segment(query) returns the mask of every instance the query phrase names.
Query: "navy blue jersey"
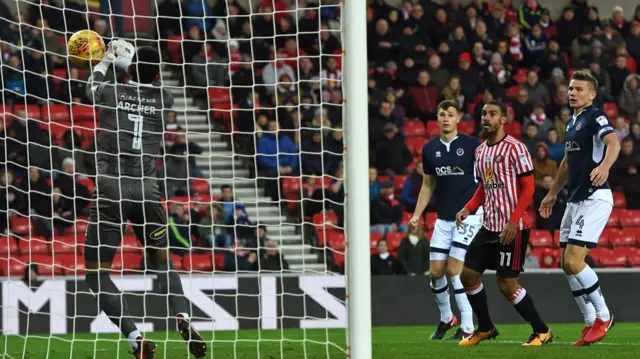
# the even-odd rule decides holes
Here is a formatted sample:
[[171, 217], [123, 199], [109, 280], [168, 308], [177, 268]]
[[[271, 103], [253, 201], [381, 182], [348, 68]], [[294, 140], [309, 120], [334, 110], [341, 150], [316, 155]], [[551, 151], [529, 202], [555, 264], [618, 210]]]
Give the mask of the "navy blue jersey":
[[436, 187], [434, 193], [437, 199], [436, 205], [439, 219], [450, 221], [454, 221], [456, 215], [473, 196], [478, 184], [475, 177], [474, 170], [475, 150], [480, 144], [480, 139], [462, 134], [458, 134], [450, 143], [444, 143], [439, 136], [424, 145], [422, 155], [423, 166], [425, 175], [433, 175], [436, 179]]
[[568, 121], [566, 132], [565, 146], [568, 163], [568, 189], [569, 193], [568, 198], [568, 202], [577, 202], [582, 201], [590, 197], [595, 190], [603, 188], [610, 188], [608, 182], [598, 187], [593, 186], [590, 177], [592, 170], [598, 166], [603, 161], [606, 150], [606, 146], [602, 140], [607, 134], [615, 132], [605, 112], [592, 106], [589, 106]]

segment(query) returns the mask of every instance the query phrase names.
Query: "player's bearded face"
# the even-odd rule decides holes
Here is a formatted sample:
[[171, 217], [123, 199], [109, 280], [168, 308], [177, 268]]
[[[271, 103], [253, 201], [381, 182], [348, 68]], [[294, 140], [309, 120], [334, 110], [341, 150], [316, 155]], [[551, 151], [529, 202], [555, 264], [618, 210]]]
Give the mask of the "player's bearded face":
[[505, 119], [500, 112], [499, 108], [495, 106], [486, 106], [482, 112], [481, 124], [482, 128], [481, 135], [485, 137], [491, 134], [496, 133], [505, 121]]

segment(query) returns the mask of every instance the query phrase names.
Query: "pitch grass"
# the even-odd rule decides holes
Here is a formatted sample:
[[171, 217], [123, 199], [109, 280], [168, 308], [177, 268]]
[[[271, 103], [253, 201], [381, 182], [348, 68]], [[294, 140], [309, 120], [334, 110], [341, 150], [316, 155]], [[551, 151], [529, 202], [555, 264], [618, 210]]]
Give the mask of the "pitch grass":
[[[373, 358], [430, 358], [445, 359], [470, 358], [474, 359], [485, 358], [520, 358], [640, 358], [640, 323], [618, 323], [602, 342], [588, 347], [574, 348], [569, 345], [578, 337], [582, 324], [553, 324], [554, 343], [541, 348], [525, 348], [521, 345], [530, 335], [530, 327], [526, 325], [499, 325], [500, 335], [497, 340], [483, 343], [475, 348], [462, 348], [452, 341], [429, 341], [428, 337], [434, 327], [378, 327], [373, 329]], [[236, 332], [203, 333], [207, 340], [213, 340], [213, 350], [209, 350], [207, 358], [345, 358], [345, 331], [337, 329], [329, 330], [308, 330], [289, 329], [285, 330], [243, 330]], [[0, 358], [43, 359], [120, 359], [133, 358], [128, 352], [128, 345], [116, 334], [79, 334], [74, 337], [70, 335], [47, 337], [30, 337], [26, 339], [14, 336], [0, 338]], [[154, 332], [146, 335], [158, 344], [158, 353], [156, 358], [173, 359], [189, 358], [185, 345], [177, 333]]]

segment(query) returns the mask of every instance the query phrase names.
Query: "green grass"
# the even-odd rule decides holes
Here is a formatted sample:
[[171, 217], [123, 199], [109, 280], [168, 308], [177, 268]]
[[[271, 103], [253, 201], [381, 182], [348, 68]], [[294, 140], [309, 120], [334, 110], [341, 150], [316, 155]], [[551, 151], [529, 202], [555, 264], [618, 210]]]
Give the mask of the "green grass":
[[[602, 342], [588, 347], [574, 348], [569, 345], [579, 336], [582, 324], [553, 324], [554, 343], [541, 348], [525, 348], [520, 345], [530, 335], [530, 327], [526, 325], [499, 325], [500, 335], [497, 340], [483, 343], [475, 348], [462, 348], [452, 341], [433, 342], [427, 339], [434, 327], [378, 327], [373, 329], [373, 358], [438, 358], [442, 359], [465, 358], [518, 358], [634, 358], [640, 356], [640, 323], [621, 323], [616, 325]], [[289, 329], [268, 331], [246, 330], [231, 332], [203, 333], [207, 340], [213, 340], [212, 350], [207, 353], [209, 358], [344, 358], [345, 330], [303, 330]], [[78, 334], [74, 337], [69, 335], [48, 337], [0, 337], [0, 351], [5, 354], [1, 358], [58, 359], [82, 359], [93, 358], [100, 359], [131, 358], [126, 342], [117, 335]], [[156, 357], [170, 359], [189, 358], [185, 345], [176, 333], [157, 332], [146, 335], [157, 342], [159, 349]]]

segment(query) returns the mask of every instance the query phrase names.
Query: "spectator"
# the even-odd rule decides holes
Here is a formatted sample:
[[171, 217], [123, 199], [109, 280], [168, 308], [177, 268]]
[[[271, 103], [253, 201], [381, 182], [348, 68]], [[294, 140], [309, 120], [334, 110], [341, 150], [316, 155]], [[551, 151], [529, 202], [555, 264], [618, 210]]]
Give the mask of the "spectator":
[[621, 93], [624, 87], [625, 82], [628, 77], [631, 73], [627, 68], [627, 58], [624, 56], [617, 56], [615, 59], [615, 64], [608, 70], [611, 80], [611, 95], [617, 98]]
[[71, 67], [69, 74], [69, 79], [62, 79], [60, 86], [60, 98], [63, 102], [86, 103], [84, 104], [90, 103], [90, 101], [86, 94], [86, 82], [80, 79], [79, 69], [75, 67]]
[[[536, 229], [556, 230], [560, 227], [567, 203], [567, 192], [565, 188], [559, 192], [551, 214], [548, 218], [544, 218], [541, 216], [539, 211], [536, 211]], [[542, 201], [548, 193], [554, 181], [554, 178], [550, 176], [544, 176], [540, 186], [536, 187], [534, 194], [534, 204], [536, 209], [539, 208]]]
[[640, 154], [640, 122], [634, 122], [631, 124], [631, 128], [629, 137], [633, 140], [634, 152]]
[[21, 97], [25, 95], [26, 90], [23, 73], [24, 69], [18, 55], [10, 55], [7, 65], [3, 68], [2, 79], [4, 80], [5, 98], [11, 102], [19, 102]]
[[449, 80], [448, 84], [443, 88], [441, 98], [444, 100], [448, 100], [456, 102], [461, 109], [464, 105], [464, 96], [462, 95], [462, 91], [459, 76], [453, 75]]
[[400, 88], [405, 89], [415, 85], [417, 83], [416, 79], [418, 78], [419, 70], [415, 65], [415, 61], [412, 57], [408, 56], [403, 59], [401, 66], [397, 69], [395, 79], [396, 77], [396, 86]]
[[377, 197], [380, 193], [382, 187], [380, 182], [378, 178], [378, 172], [376, 168], [374, 167], [370, 167], [369, 170], [369, 186], [370, 200], [372, 200]]
[[634, 20], [632, 24], [629, 36], [625, 40], [629, 53], [636, 63], [640, 63], [640, 20]]
[[235, 244], [230, 251], [226, 253], [225, 258], [224, 269], [227, 271], [254, 271], [258, 269], [258, 258], [256, 252], [252, 251], [246, 249], [240, 239], [236, 239]]
[[39, 266], [35, 263], [31, 263], [25, 267], [24, 269], [23, 280], [29, 288], [38, 288], [41, 282], [38, 277], [39, 275]]
[[490, 54], [496, 50], [497, 46], [497, 39], [495, 39], [489, 35], [488, 30], [486, 23], [482, 20], [478, 20], [476, 24], [475, 31], [470, 40], [474, 43], [481, 43], [484, 49]]
[[225, 223], [229, 224], [233, 224], [233, 220], [236, 212], [236, 207], [240, 206], [244, 207], [244, 203], [240, 201], [236, 201], [234, 197], [233, 190], [231, 186], [225, 184], [220, 187], [220, 201], [222, 205], [223, 212], [222, 217]]
[[324, 170], [323, 165], [323, 153], [322, 132], [317, 130], [306, 131], [306, 136], [303, 134], [301, 168], [301, 172], [306, 175], [322, 175]]
[[522, 138], [520, 139], [525, 145], [532, 156], [536, 154], [536, 147], [539, 140], [539, 135], [538, 126], [534, 123], [529, 122], [525, 127], [525, 132]]
[[494, 53], [491, 58], [491, 64], [488, 69], [484, 74], [484, 84], [487, 90], [491, 92], [496, 99], [505, 99], [505, 89], [515, 85], [515, 81], [511, 78], [511, 74], [504, 66], [502, 56], [498, 53]]
[[428, 37], [431, 41], [432, 44], [438, 44], [445, 43], [448, 39], [452, 30], [452, 24], [458, 23], [451, 21], [449, 15], [445, 9], [440, 8], [436, 10], [435, 17], [435, 22], [431, 26], [430, 33]]
[[387, 67], [395, 68], [396, 66], [395, 62], [396, 54], [395, 41], [390, 31], [388, 23], [386, 19], [378, 19], [375, 24], [374, 32], [370, 38], [368, 38], [368, 51], [369, 57], [385, 63]]
[[386, 181], [382, 183], [380, 194], [371, 201], [371, 232], [385, 234], [391, 232], [406, 231], [406, 225], [401, 224], [403, 211], [401, 204], [394, 198], [394, 185], [392, 181]]
[[415, 169], [409, 176], [405, 182], [401, 194], [401, 201], [404, 206], [406, 211], [414, 212], [422, 185], [423, 179], [424, 174], [422, 162], [419, 160], [416, 165]]
[[549, 40], [543, 32], [539, 24], [537, 23], [531, 27], [531, 32], [525, 39], [525, 47], [527, 52], [526, 61], [530, 67], [539, 66], [542, 62], [544, 57], [547, 53], [547, 48]]
[[335, 124], [333, 128], [324, 139], [324, 163], [325, 173], [334, 173], [343, 161], [343, 154], [344, 150], [343, 139], [343, 131], [341, 122]]
[[624, 44], [624, 39], [617, 30], [612, 27], [612, 21], [606, 20], [601, 23], [602, 30], [600, 34], [596, 38], [599, 42], [603, 44], [603, 52], [606, 54], [613, 54], [616, 52], [616, 48], [622, 44]]
[[551, 14], [549, 9], [544, 9], [541, 15], [540, 19], [538, 23], [544, 35], [549, 39], [556, 38], [557, 32], [556, 26], [551, 19]]
[[568, 121], [572, 118], [571, 114], [571, 110], [567, 107], [563, 107], [560, 111], [559, 116], [555, 118], [554, 123], [554, 127], [558, 135], [560, 142], [564, 143], [565, 139], [566, 129], [568, 125]]
[[[560, 83], [565, 81], [564, 74], [568, 72], [568, 66], [564, 55], [561, 51], [557, 41], [553, 40], [549, 42], [547, 50], [548, 56], [542, 59], [540, 66], [540, 73], [544, 79], [545, 78], [552, 77], [552, 82], [548, 88], [550, 93], [554, 93], [555, 89]], [[562, 81], [554, 80], [552, 71], [557, 68], [560, 72], [556, 72], [556, 77], [561, 77]]]
[[536, 153], [533, 159], [534, 176], [535, 186], [539, 187], [542, 185], [542, 181], [544, 177], [549, 176], [555, 179], [558, 169], [558, 164], [553, 160], [549, 156], [549, 150], [547, 145], [543, 142], [539, 142], [536, 147]]
[[423, 227], [421, 225], [417, 226], [413, 226], [401, 242], [398, 251], [398, 260], [401, 263], [405, 273], [412, 276], [419, 275], [427, 275], [429, 268], [429, 243], [425, 236]]
[[205, 243], [212, 248], [231, 248], [233, 237], [228, 233], [224, 217], [224, 211], [221, 205], [217, 203], [211, 203], [211, 205], [207, 207], [205, 215], [201, 218], [199, 232], [203, 243]]
[[563, 11], [561, 19], [557, 23], [556, 28], [557, 26], [558, 41], [561, 51], [565, 52], [570, 50], [572, 42], [579, 36], [580, 32], [580, 21], [575, 17], [575, 13], [574, 9], [570, 6], [566, 6]]
[[169, 196], [188, 196], [190, 193], [189, 189], [191, 181], [190, 180], [189, 166], [187, 156], [185, 144], [179, 145], [176, 143], [168, 151], [164, 158], [163, 169], [158, 170], [158, 175], [165, 180], [159, 182], [161, 187], [165, 187], [163, 193]]
[[626, 38], [629, 32], [630, 28], [630, 23], [624, 19], [624, 11], [621, 6], [614, 6], [612, 13], [612, 27], [624, 38]]
[[[569, 102], [568, 91], [568, 87], [563, 84], [558, 84], [555, 91], [555, 96], [550, 104], [545, 107], [545, 112], [549, 118], [554, 119], [560, 116], [561, 109], [570, 107]], [[563, 135], [565, 131], [563, 129], [562, 133]]]
[[180, 18], [181, 10], [180, 2], [177, 0], [167, 0], [158, 5], [158, 29], [159, 29], [161, 38], [167, 39], [171, 36], [178, 36], [182, 34], [181, 17]]
[[184, 156], [186, 156], [188, 168], [187, 170], [189, 175], [193, 177], [203, 178], [204, 176], [201, 170], [197, 167], [196, 160], [197, 156], [203, 154], [203, 148], [196, 143], [192, 141], [187, 141], [186, 135], [184, 131], [180, 130], [175, 132], [174, 142], [169, 151], [170, 153], [177, 154], [181, 154]]
[[165, 151], [173, 146], [175, 142], [176, 134], [183, 131], [183, 130], [177, 121], [177, 115], [175, 111], [167, 111], [165, 128], [164, 141]]
[[385, 100], [390, 104], [391, 111], [390, 112], [390, 118], [396, 125], [403, 134], [404, 132], [405, 123], [406, 119], [406, 115], [404, 106], [398, 102], [398, 96], [393, 89], [389, 89], [386, 94]]
[[541, 16], [545, 9], [535, 0], [526, 0], [526, 2], [520, 7], [518, 12], [519, 22], [522, 27], [526, 30], [531, 30], [534, 25], [539, 23]]
[[438, 92], [437, 88], [430, 84], [429, 71], [423, 70], [418, 73], [418, 80], [416, 85], [409, 87], [408, 94], [412, 99], [412, 105], [409, 112], [410, 117], [418, 118], [424, 122], [435, 119], [438, 100]]
[[55, 171], [54, 174], [53, 183], [52, 187], [60, 189], [63, 197], [71, 201], [71, 206], [73, 207], [75, 201], [76, 214], [81, 215], [86, 211], [85, 209], [89, 203], [92, 196], [87, 187], [81, 184], [76, 181], [75, 161], [72, 158], [68, 157], [63, 160], [61, 165], [62, 171]]
[[378, 253], [371, 256], [371, 275], [398, 275], [403, 274], [402, 269], [402, 265], [395, 257], [395, 256], [388, 251], [388, 242], [384, 239], [379, 239], [376, 246], [377, 247]]
[[189, 226], [190, 222], [189, 214], [181, 203], [175, 203], [172, 209], [172, 213], [169, 215], [168, 222], [170, 250], [171, 254], [176, 254], [182, 257], [187, 253], [192, 246], [192, 243]]
[[502, 37], [505, 33], [506, 27], [505, 14], [506, 14], [503, 4], [499, 3], [491, 3], [491, 12], [490, 16], [485, 16], [484, 20], [487, 26], [487, 30], [490, 37], [498, 39]]
[[278, 271], [289, 270], [289, 264], [288, 262], [281, 253], [278, 248], [278, 245], [273, 241], [268, 241], [265, 246], [266, 248], [260, 258], [260, 271]]
[[623, 139], [628, 136], [629, 136], [630, 133], [629, 126], [626, 122], [625, 118], [621, 116], [618, 116], [615, 121], [614, 126], [614, 131], [620, 143], [622, 143]]
[[396, 127], [400, 127], [400, 125], [404, 125], [404, 117], [400, 123], [396, 123], [395, 121], [397, 118], [392, 117], [392, 108], [391, 104], [387, 101], [381, 101], [378, 110], [378, 114], [372, 117], [369, 122], [369, 128], [370, 138], [373, 142], [379, 138], [384, 134], [384, 129], [387, 124], [392, 124], [396, 126]]
[[404, 137], [399, 133], [395, 125], [391, 123], [387, 123], [384, 128], [384, 134], [375, 144], [375, 153], [374, 162], [378, 171], [386, 174], [390, 176], [407, 173], [406, 167], [411, 163], [413, 158], [404, 141]]
[[66, 53], [66, 49], [59, 39], [58, 35], [51, 28], [47, 19], [38, 18], [35, 22], [36, 26], [33, 30], [33, 37], [38, 40], [41, 41], [44, 46], [43, 48], [51, 58], [54, 67], [58, 68], [62, 67], [66, 68], [68, 62], [63, 58]]
[[274, 61], [270, 62], [263, 68], [262, 77], [262, 81], [266, 89], [267, 95], [273, 95], [276, 90], [276, 85], [278, 81], [283, 75], [287, 75], [287, 76], [291, 82], [296, 82], [296, 77], [294, 71], [291, 66], [287, 65], [283, 54], [278, 51], [275, 56], [277, 57]]
[[190, 86], [196, 86], [200, 88], [205, 88], [209, 86], [222, 87], [227, 83], [226, 73], [227, 65], [217, 54], [213, 52], [211, 43], [206, 42], [201, 45], [201, 51], [194, 55], [194, 56], [188, 65], [187, 76], [187, 80], [190, 80], [188, 84]]
[[624, 84], [623, 89], [620, 95], [619, 106], [621, 113], [627, 116], [632, 116], [637, 113], [640, 109], [640, 76], [636, 74], [632, 74], [626, 77]]
[[596, 101], [613, 102], [616, 100], [611, 94], [611, 80], [609, 75], [607, 71], [603, 69], [599, 62], [590, 62], [589, 67], [591, 74], [597, 79], [598, 85]]
[[509, 24], [507, 30], [507, 35], [509, 43], [509, 51], [515, 60], [519, 63], [523, 60], [524, 55], [523, 53], [522, 46], [523, 38], [518, 24], [513, 22]]
[[0, 172], [0, 233], [7, 233], [6, 231], [9, 225], [9, 218], [19, 214], [23, 215], [27, 215], [26, 202], [22, 191], [19, 191], [14, 181], [14, 177], [12, 173], [8, 171], [4, 172]]
[[54, 162], [53, 164], [54, 168], [63, 168], [63, 159], [75, 159], [73, 161], [75, 173], [80, 176], [88, 176], [87, 161], [85, 157], [89, 157], [81, 146], [81, 139], [77, 132], [71, 129], [62, 134], [62, 143], [60, 147], [56, 147], [53, 152], [54, 158]]
[[564, 156], [565, 151], [565, 147], [564, 143], [560, 142], [557, 131], [553, 127], [547, 131], [547, 138], [546, 143], [548, 147], [549, 151], [549, 157], [559, 164], [562, 160]]
[[270, 120], [268, 129], [269, 131], [262, 136], [258, 142], [257, 147], [259, 168], [263, 171], [264, 176], [268, 178], [265, 182], [267, 192], [271, 197], [273, 201], [279, 201], [279, 176], [295, 176], [298, 171], [298, 150], [290, 138], [279, 134], [278, 122]]
[[618, 159], [614, 165], [611, 174], [611, 181], [613, 186], [621, 187], [625, 195], [628, 209], [640, 209], [640, 156], [634, 148], [634, 142], [632, 138], [628, 137], [623, 140], [620, 154]]
[[[384, 62], [378, 61], [374, 63], [374, 72], [372, 76], [375, 81], [376, 81], [376, 85], [380, 88], [384, 89], [392, 87], [394, 81], [392, 76], [387, 70], [387, 68]], [[325, 78], [326, 74], [324, 69], [322, 72], [323, 86], [326, 86], [325, 82], [326, 82]]]
[[593, 29], [589, 27], [583, 27], [580, 36], [572, 41], [571, 52], [572, 67], [577, 68], [582, 65], [581, 60], [582, 59], [591, 52], [591, 49], [594, 43], [593, 33]]
[[463, 27], [460, 25], [456, 25], [451, 35], [451, 39], [448, 42], [450, 52], [453, 57], [457, 58], [463, 53], [468, 53], [471, 51], [471, 47], [467, 40], [465, 36]]
[[191, 27], [195, 25], [200, 33], [209, 32], [213, 27], [213, 22], [212, 18], [213, 14], [212, 3], [193, 0], [185, 0], [182, 5], [183, 16], [182, 19], [185, 28], [191, 31]]
[[540, 263], [539, 258], [534, 255], [533, 256], [532, 250], [533, 252], [533, 246], [531, 243], [527, 243], [527, 247], [525, 255], [525, 261], [523, 267], [525, 269], [539, 269], [540, 267]]
[[60, 187], [55, 187], [53, 190], [52, 202], [53, 210], [53, 227], [58, 234], [62, 234], [65, 230], [73, 225], [76, 217], [73, 196], [65, 195]]
[[[471, 57], [469, 53], [465, 52], [458, 57], [458, 68], [453, 72], [460, 77], [460, 81], [463, 85], [462, 92], [464, 98], [471, 102], [482, 89], [481, 83], [483, 82], [479, 72], [471, 67]], [[435, 120], [435, 117], [431, 118]]]
[[514, 111], [511, 107], [507, 107], [507, 121], [504, 125], [504, 129], [507, 134], [515, 138], [521, 139], [522, 135], [522, 126], [519, 122], [515, 121]]
[[531, 112], [528, 119], [524, 121], [525, 126], [528, 126], [529, 123], [532, 123], [538, 126], [538, 133], [541, 135], [546, 135], [547, 131], [553, 128], [554, 124], [551, 118], [547, 117], [545, 113], [545, 107], [543, 103], [538, 103], [534, 106], [532, 114]]
[[36, 223], [37, 228], [37, 232], [47, 238], [51, 236], [51, 219], [52, 210], [51, 205], [52, 201], [51, 196], [51, 189], [45, 178], [41, 176], [39, 168], [34, 167], [30, 167], [28, 181], [23, 181], [20, 187], [23, 199], [25, 195], [28, 199], [28, 212], [31, 216], [31, 221]]
[[484, 48], [482, 42], [473, 42], [472, 53], [473, 57], [472, 60], [472, 65], [481, 75], [486, 71], [490, 64], [490, 59], [489, 55]]
[[442, 90], [449, 81], [450, 76], [450, 72], [445, 68], [441, 67], [441, 58], [436, 54], [434, 54], [429, 57], [427, 69], [429, 73], [429, 77], [431, 81], [438, 89], [438, 90]]
[[247, 243], [247, 247], [257, 249], [259, 253], [270, 243], [276, 243], [270, 239], [267, 235], [267, 230], [265, 225], [259, 225], [257, 228], [257, 234], [255, 231], [249, 238], [246, 242]]
[[526, 83], [521, 87], [526, 90], [528, 94], [528, 100], [532, 103], [537, 103], [541, 102], [545, 105], [549, 104], [551, 101], [549, 93], [546, 87], [541, 83], [539, 81], [538, 73], [534, 70], [529, 70], [527, 74], [527, 79]]

